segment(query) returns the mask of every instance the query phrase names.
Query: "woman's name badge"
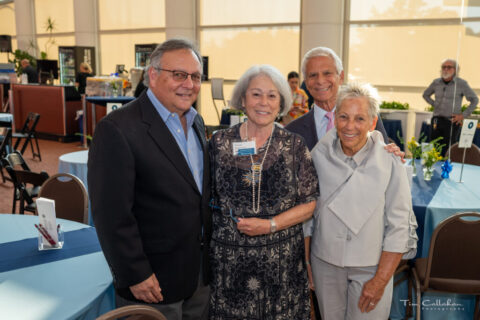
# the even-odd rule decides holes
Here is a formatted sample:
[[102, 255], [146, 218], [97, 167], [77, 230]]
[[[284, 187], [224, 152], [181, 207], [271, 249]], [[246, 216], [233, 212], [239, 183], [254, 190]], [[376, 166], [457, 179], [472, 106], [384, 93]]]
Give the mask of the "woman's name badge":
[[233, 142], [233, 155], [237, 156], [243, 156], [252, 155], [256, 154], [256, 145], [254, 139], [249, 141]]

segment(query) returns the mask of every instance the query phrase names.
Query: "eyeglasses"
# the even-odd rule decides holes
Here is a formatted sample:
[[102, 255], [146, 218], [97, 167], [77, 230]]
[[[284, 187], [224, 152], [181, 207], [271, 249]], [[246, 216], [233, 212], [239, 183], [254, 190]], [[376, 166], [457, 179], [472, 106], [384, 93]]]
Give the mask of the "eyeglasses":
[[447, 65], [446, 66], [442, 66], [441, 69], [453, 69], [456, 67]]
[[171, 70], [155, 67], [154, 68], [155, 70], [160, 71], [164, 71], [171, 72], [172, 76], [175, 81], [181, 82], [185, 81], [190, 75], [192, 82], [197, 83], [201, 83], [202, 77], [203, 76], [199, 73], [188, 73], [183, 71], [177, 70]]

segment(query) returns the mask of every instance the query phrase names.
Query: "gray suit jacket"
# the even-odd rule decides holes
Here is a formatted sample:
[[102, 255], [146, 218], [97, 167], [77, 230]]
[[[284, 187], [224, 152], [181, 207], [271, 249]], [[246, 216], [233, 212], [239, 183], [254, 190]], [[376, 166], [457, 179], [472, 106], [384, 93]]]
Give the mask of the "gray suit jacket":
[[413, 257], [416, 252], [416, 221], [413, 211], [409, 184], [405, 168], [398, 157], [386, 152], [381, 134], [374, 130], [369, 137], [368, 153], [359, 165], [354, 169], [335, 154], [337, 139], [336, 129], [331, 129], [312, 151], [312, 157], [319, 177], [320, 193], [314, 215], [314, 228], [311, 253], [318, 258], [339, 267], [361, 267], [377, 265], [382, 251], [406, 253]]

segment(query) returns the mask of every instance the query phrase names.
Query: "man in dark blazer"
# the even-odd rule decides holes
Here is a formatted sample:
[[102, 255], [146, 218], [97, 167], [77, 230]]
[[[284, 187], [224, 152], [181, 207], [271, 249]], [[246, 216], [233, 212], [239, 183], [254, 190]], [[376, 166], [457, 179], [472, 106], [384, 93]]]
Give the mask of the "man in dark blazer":
[[[306, 87], [313, 97], [314, 101], [310, 111], [301, 117], [289, 123], [286, 127], [289, 131], [300, 134], [305, 140], [310, 151], [327, 131], [328, 120], [325, 117], [325, 113], [334, 111], [336, 106], [336, 98], [339, 87], [343, 84], [344, 78], [343, 66], [341, 61], [334, 51], [329, 48], [323, 47], [317, 47], [307, 52], [304, 57], [302, 63], [302, 71]], [[377, 122], [376, 130], [381, 132], [387, 145], [388, 143], [388, 137], [380, 117]]]
[[191, 106], [196, 99], [201, 86], [202, 58], [189, 41], [173, 39], [160, 44], [152, 54], [150, 64], [146, 70], [149, 89], [143, 92], [138, 99], [109, 114], [98, 123], [89, 153], [88, 170], [88, 183], [94, 221], [102, 248], [112, 273], [116, 294], [117, 306], [142, 303], [147, 303], [162, 311], [169, 320], [182, 319], [205, 319], [208, 315], [209, 288], [208, 283], [208, 248], [211, 232], [211, 216], [209, 208], [210, 179], [209, 162], [203, 120]]
[[[317, 47], [307, 52], [304, 57], [302, 63], [302, 71], [306, 87], [315, 100], [309, 112], [293, 121], [288, 124], [285, 128], [290, 131], [301, 135], [305, 140], [307, 147], [311, 150], [330, 128], [329, 121], [333, 124], [334, 111], [336, 106], [336, 100], [339, 87], [343, 84], [344, 77], [343, 66], [341, 60], [332, 49], [324, 47]], [[311, 219], [304, 223], [305, 248], [310, 287], [313, 289], [313, 282], [310, 264], [310, 242], [313, 226]], [[384, 127], [380, 117], [377, 122], [376, 129], [381, 132], [386, 143], [388, 144], [388, 138]], [[394, 152], [402, 157], [404, 154], [398, 147], [393, 144], [388, 147], [389, 152]], [[313, 293], [316, 318], [320, 319], [319, 307]], [[327, 114], [331, 115], [331, 121]]]

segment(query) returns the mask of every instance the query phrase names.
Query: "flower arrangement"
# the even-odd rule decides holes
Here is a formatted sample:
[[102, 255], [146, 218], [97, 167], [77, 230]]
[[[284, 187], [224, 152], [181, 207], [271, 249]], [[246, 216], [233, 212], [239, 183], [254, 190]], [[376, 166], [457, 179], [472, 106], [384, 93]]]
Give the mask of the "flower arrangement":
[[[410, 141], [407, 143], [407, 147], [410, 152], [412, 156], [412, 159], [416, 159], [420, 158], [422, 152], [420, 144], [416, 141], [415, 137], [412, 137]], [[422, 142], [421, 135], [420, 137], [420, 141]], [[423, 140], [425, 140], [424, 138]]]
[[441, 154], [441, 150], [445, 145], [438, 142], [443, 137], [439, 137], [431, 141], [421, 154], [422, 160], [422, 164], [424, 167], [424, 180], [430, 180], [433, 174], [433, 165], [438, 161], [444, 160]]

